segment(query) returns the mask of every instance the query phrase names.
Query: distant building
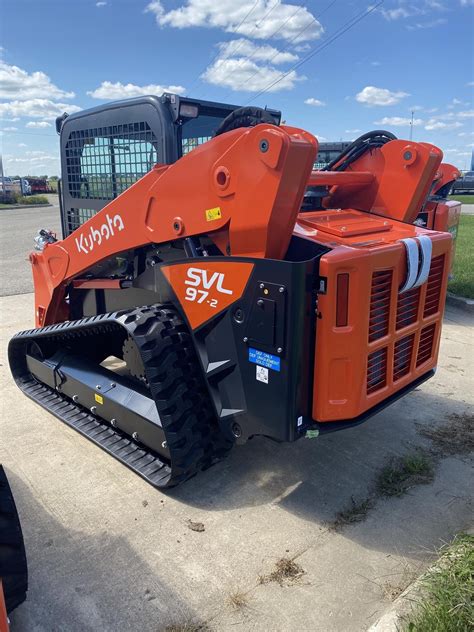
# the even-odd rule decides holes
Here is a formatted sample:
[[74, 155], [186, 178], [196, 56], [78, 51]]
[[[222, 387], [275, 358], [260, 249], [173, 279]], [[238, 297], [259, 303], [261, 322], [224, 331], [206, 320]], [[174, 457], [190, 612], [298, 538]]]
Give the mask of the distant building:
[[351, 144], [349, 141], [341, 141], [339, 142], [323, 142], [319, 143], [319, 148], [317, 157], [316, 162], [314, 166], [315, 169], [322, 169], [334, 159], [347, 147]]

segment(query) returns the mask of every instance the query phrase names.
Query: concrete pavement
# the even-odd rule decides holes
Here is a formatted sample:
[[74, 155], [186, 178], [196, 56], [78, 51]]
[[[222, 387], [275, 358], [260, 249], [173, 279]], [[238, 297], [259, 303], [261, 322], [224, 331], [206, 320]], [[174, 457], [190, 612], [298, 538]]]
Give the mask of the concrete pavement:
[[30, 266], [28, 261], [28, 257], [34, 246], [33, 240], [40, 228], [51, 229], [61, 236], [61, 229], [58, 196], [52, 194], [47, 196], [53, 206], [42, 208], [0, 209], [0, 268], [2, 272], [0, 279], [0, 296], [20, 294], [34, 291]]
[[[227, 460], [166, 495], [155, 490], [124, 467], [23, 396], [10, 379], [5, 348], [13, 332], [33, 326], [33, 297], [29, 294], [0, 298], [1, 329], [0, 368], [2, 403], [0, 458], [10, 479], [22, 521], [30, 567], [30, 588], [27, 601], [12, 615], [12, 632], [89, 631], [160, 631], [172, 624], [205, 623], [208, 630], [289, 630], [338, 632], [367, 630], [390, 606], [388, 584], [403, 585], [409, 575], [421, 572], [432, 559], [435, 548], [471, 524], [473, 512], [473, 469], [470, 455], [452, 455], [440, 461], [432, 484], [414, 487], [403, 498], [377, 499], [365, 522], [348, 526], [338, 533], [329, 528], [337, 513], [370, 494], [378, 472], [393, 456], [405, 454], [420, 446], [430, 450], [431, 443], [418, 429], [449, 423], [455, 413], [472, 415], [472, 380], [474, 348], [472, 317], [450, 308], [446, 314], [439, 370], [431, 381], [357, 428], [293, 444], [276, 444], [261, 438], [235, 449]], [[261, 583], [258, 577], [269, 574], [281, 557], [293, 558], [305, 572], [297, 582]], [[235, 608], [229, 601], [237, 593], [244, 594], [245, 605]], [[204, 523], [204, 532], [191, 531], [188, 520]]]

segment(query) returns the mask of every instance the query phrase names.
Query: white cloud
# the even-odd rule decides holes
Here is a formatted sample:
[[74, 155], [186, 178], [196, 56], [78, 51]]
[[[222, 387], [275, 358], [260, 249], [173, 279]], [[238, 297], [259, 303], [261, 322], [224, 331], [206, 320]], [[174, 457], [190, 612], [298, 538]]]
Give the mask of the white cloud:
[[26, 125], [27, 128], [40, 128], [38, 129], [48, 128], [52, 126], [50, 122], [44, 121], [29, 121]]
[[30, 74], [26, 71], [16, 66], [10, 65], [4, 62], [0, 62], [0, 98], [5, 99], [19, 99], [24, 100], [36, 98], [42, 98], [46, 94], [50, 99], [71, 98], [75, 96], [74, 92], [68, 92], [63, 90], [52, 84], [50, 79], [45, 73], [38, 71]]
[[294, 70], [287, 74], [274, 68], [266, 66], [260, 66], [248, 59], [217, 59], [200, 77], [210, 84], [227, 87], [235, 91], [257, 92], [273, 83], [279, 81], [273, 86], [268, 88], [268, 92], [292, 89], [296, 82], [303, 80], [304, 76], [299, 76]]
[[471, 82], [466, 83], [466, 86], [471, 87], [473, 87], [474, 85], [474, 81], [469, 81]]
[[279, 64], [283, 63], [294, 62], [298, 60], [298, 56], [289, 52], [283, 52], [269, 45], [258, 45], [244, 38], [240, 38], [226, 42], [222, 42], [218, 44], [220, 51], [220, 57], [223, 58], [237, 57], [244, 58], [248, 57], [255, 60], [262, 61], [270, 61], [274, 64]]
[[[436, 11], [446, 11], [445, 5], [441, 2], [437, 0], [419, 0], [409, 3], [405, 0], [398, 0], [398, 6], [390, 9], [381, 9], [380, 11], [386, 20], [391, 21], [410, 18], [416, 16], [423, 16], [428, 15]], [[462, 2], [467, 0], [461, 0]]]
[[103, 7], [107, 5], [107, 2], [103, 1], [99, 1], [97, 2], [96, 3], [96, 7]]
[[6, 132], [15, 132], [19, 129], [17, 127], [9, 126], [10, 127], [5, 127], [1, 129], [1, 131]]
[[363, 130], [356, 128], [354, 129], [347, 129], [346, 128], [345, 133], [350, 134], [354, 134], [359, 133]]
[[381, 65], [381, 62], [377, 61], [374, 61], [370, 62], [370, 65], [376, 67], [377, 67]]
[[460, 118], [470, 118], [474, 117], [474, 110], [469, 110], [465, 111], [461, 111], [457, 113], [457, 116]]
[[399, 8], [385, 10], [384, 8], [380, 11], [386, 20], [391, 21], [406, 18], [412, 16], [413, 14], [411, 11], [404, 7], [397, 7]]
[[27, 144], [23, 143], [19, 143], [18, 146], [20, 148], [24, 148], [28, 146]]
[[[411, 118], [405, 117], [393, 116], [395, 117], [385, 117], [380, 120], [374, 122], [374, 124], [379, 125], [404, 126], [410, 126], [411, 122]], [[413, 125], [419, 125], [423, 123], [423, 119], [413, 118]]]
[[307, 52], [311, 49], [311, 45], [308, 43], [304, 43], [306, 44], [301, 44], [294, 46], [294, 50], [297, 52]]
[[48, 119], [53, 119], [66, 111], [70, 114], [81, 110], [81, 108], [72, 104], [58, 103], [52, 101], [48, 99], [42, 99], [38, 98], [22, 101], [16, 100], [4, 103], [0, 103], [0, 116], [26, 117]]
[[103, 81], [99, 87], [86, 93], [93, 98], [106, 100], [111, 99], [121, 99], [145, 95], [156, 95], [160, 96], [164, 92], [169, 92], [177, 94], [183, 94], [187, 90], [182, 86], [176, 85], [164, 86], [157, 84], [151, 84], [140, 86], [131, 83], [123, 84], [120, 82], [113, 83], [109, 81]]
[[181, 29], [192, 27], [198, 27], [217, 28], [227, 32], [234, 33], [238, 32], [242, 35], [256, 39], [268, 39], [272, 37], [300, 42], [317, 39], [321, 36], [324, 30], [321, 24], [304, 5], [287, 4], [280, 0], [262, 0], [255, 2], [251, 0], [242, 0], [238, 2], [234, 0], [187, 0], [179, 7], [166, 12], [160, 0], [154, 0], [148, 4], [146, 11], [154, 14], [157, 23], [161, 26], [169, 26]]
[[462, 6], [469, 6], [474, 5], [474, 0], [460, 0], [461, 7]]
[[318, 99], [314, 98], [309, 98], [305, 100], [304, 103], [308, 105], [318, 107], [324, 106], [327, 104], [326, 103]]
[[443, 18], [436, 19], [424, 22], [419, 22], [412, 24], [406, 26], [407, 29], [412, 30], [416, 30], [433, 28], [445, 24], [447, 21], [447, 19]]
[[474, 131], [470, 132], [462, 132], [458, 133], [458, 136], [461, 137], [470, 136], [474, 136]]
[[49, 153], [42, 151], [26, 151], [19, 156], [9, 155], [4, 155], [4, 160], [5, 172], [10, 174], [31, 175], [45, 175], [43, 174], [56, 175], [60, 172], [58, 155]]
[[394, 92], [384, 88], [380, 88], [372, 86], [366, 86], [355, 97], [358, 102], [371, 106], [377, 105], [382, 106], [387, 106], [396, 104], [404, 97], [409, 96], [408, 93], [400, 91]]
[[430, 119], [425, 126], [425, 129], [430, 131], [433, 130], [446, 130], [444, 131], [452, 130], [457, 128], [462, 127], [462, 123], [458, 122], [447, 123], [434, 119]]

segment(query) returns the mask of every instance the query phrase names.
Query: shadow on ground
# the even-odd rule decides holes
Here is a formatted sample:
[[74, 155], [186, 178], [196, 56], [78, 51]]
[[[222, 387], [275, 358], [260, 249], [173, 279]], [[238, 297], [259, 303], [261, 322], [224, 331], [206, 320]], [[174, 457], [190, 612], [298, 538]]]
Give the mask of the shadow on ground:
[[[417, 431], [421, 428], [450, 423], [446, 415], [466, 412], [467, 406], [461, 402], [418, 389], [410, 395], [361, 425], [352, 429], [321, 436], [316, 439], [302, 439], [292, 444], [280, 444], [258, 437], [246, 444], [235, 448], [228, 459], [196, 477], [181, 487], [169, 492], [175, 499], [205, 510], [215, 511], [267, 504], [274, 504], [321, 527], [331, 525], [339, 512], [349, 507], [353, 499], [357, 502], [372, 494], [376, 475], [392, 458], [421, 449], [431, 450], [431, 442]], [[377, 540], [360, 542], [366, 546], [392, 552], [396, 545], [388, 535], [379, 534]], [[397, 511], [397, 498], [387, 501], [380, 499], [375, 502], [385, 502], [384, 512]], [[426, 516], [410, 515], [412, 521], [424, 520]], [[344, 530], [344, 535], [352, 538], [351, 528]], [[363, 537], [363, 531], [358, 530], [357, 537]], [[457, 498], [453, 489], [452, 497]], [[460, 498], [465, 502], [470, 498]]]
[[[133, 631], [137, 629], [134, 622], [140, 620], [140, 630], [159, 632], [172, 623], [198, 620], [196, 614], [165, 581], [166, 568], [160, 576], [130, 546], [126, 538], [111, 535], [105, 530], [97, 536], [64, 528], [61, 521], [45, 510], [22, 480], [9, 469], [7, 473], [20, 515], [29, 565], [29, 588], [26, 601], [11, 614], [11, 632], [60, 632]], [[21, 519], [22, 516], [34, 516], [34, 520]], [[62, 620], [54, 619], [59, 612]], [[143, 620], [149, 623], [143, 628]]]

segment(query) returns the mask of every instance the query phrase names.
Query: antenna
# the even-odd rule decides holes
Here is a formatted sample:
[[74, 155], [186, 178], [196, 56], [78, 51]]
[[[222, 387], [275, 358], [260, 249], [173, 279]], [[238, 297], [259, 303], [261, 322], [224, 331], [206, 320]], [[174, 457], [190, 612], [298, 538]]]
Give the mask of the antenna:
[[413, 135], [414, 116], [414, 110], [412, 110], [411, 113], [410, 130], [410, 141], [412, 141]]

